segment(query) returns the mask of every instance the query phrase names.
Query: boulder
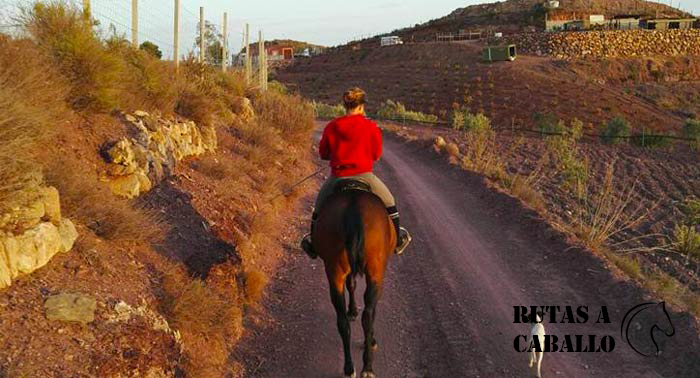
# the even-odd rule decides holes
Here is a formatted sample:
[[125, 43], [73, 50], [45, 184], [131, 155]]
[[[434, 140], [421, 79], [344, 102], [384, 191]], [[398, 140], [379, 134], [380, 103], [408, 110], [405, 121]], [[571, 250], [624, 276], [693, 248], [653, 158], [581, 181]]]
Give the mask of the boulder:
[[61, 215], [60, 198], [59, 193], [57, 189], [53, 187], [43, 187], [42, 190], [42, 200], [44, 208], [44, 220], [49, 221], [56, 225], [58, 225], [61, 221]]
[[54, 321], [77, 322], [85, 325], [93, 321], [97, 303], [96, 299], [89, 295], [69, 293], [60, 293], [49, 297], [44, 304], [45, 313], [48, 320]]

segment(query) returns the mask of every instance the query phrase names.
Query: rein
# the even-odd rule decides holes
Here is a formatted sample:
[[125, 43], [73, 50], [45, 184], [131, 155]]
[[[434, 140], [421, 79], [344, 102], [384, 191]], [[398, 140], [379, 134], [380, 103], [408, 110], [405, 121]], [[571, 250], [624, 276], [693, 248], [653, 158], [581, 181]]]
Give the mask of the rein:
[[301, 180], [297, 182], [284, 192], [277, 195], [268, 201], [271, 202], [278, 198], [282, 196], [287, 196], [294, 192], [295, 189], [306, 182], [307, 181], [329, 169], [329, 167], [324, 167], [319, 169], [313, 173], [307, 176]]

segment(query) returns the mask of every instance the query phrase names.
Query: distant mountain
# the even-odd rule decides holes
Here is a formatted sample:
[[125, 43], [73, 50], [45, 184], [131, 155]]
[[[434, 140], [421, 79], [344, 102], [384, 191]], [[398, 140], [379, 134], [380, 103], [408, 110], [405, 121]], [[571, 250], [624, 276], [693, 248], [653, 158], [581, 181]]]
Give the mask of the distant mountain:
[[[319, 45], [312, 44], [307, 42], [299, 41], [288, 39], [277, 39], [273, 40], [264, 42], [266, 47], [279, 46], [288, 46], [293, 48], [295, 53], [303, 53], [306, 48], [310, 49], [310, 51], [319, 50], [323, 51], [326, 47]], [[258, 44], [259, 43], [255, 42], [250, 44], [252, 51], [257, 51]], [[244, 52], [244, 47], [240, 52]]]

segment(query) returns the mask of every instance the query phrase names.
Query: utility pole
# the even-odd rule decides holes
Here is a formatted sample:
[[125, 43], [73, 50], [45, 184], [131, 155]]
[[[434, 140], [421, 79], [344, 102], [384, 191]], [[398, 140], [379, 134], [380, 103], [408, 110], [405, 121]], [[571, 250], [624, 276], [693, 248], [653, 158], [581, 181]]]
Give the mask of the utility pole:
[[205, 26], [204, 11], [204, 7], [200, 7], [200, 11], [199, 34], [200, 39], [199, 44], [199, 63], [204, 63], [205, 59]]
[[180, 0], [175, 0], [174, 7], [174, 53], [173, 61], [174, 59], [176, 69], [179, 68], [179, 35], [180, 13]]
[[258, 62], [260, 86], [260, 89], [264, 91], [265, 89], [265, 60], [264, 56], [266, 55], [264, 44], [262, 31], [259, 31], [259, 55]]
[[246, 54], [245, 71], [245, 76], [246, 84], [249, 85], [251, 84], [252, 76], [252, 57], [250, 53], [249, 24], [246, 24], [245, 29], [245, 50]]
[[228, 21], [227, 12], [224, 12], [223, 18], [223, 22], [222, 55], [222, 71], [225, 72], [227, 71], [228, 57], [228, 36], [227, 32], [228, 26]]
[[138, 0], [132, 0], [131, 30], [132, 42], [134, 48], [139, 48], [138, 39]]

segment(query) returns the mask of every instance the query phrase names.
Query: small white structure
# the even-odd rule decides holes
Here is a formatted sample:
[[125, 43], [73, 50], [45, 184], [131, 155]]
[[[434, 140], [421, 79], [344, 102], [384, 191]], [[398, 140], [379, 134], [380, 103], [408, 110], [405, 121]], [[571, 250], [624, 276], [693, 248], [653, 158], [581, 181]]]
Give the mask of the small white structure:
[[545, 6], [546, 8], [551, 9], [555, 9], [559, 8], [560, 4], [559, 1], [555, 0], [548, 0], [550, 1], [546, 1]]
[[400, 37], [396, 36], [389, 36], [385, 37], [381, 37], [381, 45], [382, 47], [396, 45], [400, 45], [404, 44]]

